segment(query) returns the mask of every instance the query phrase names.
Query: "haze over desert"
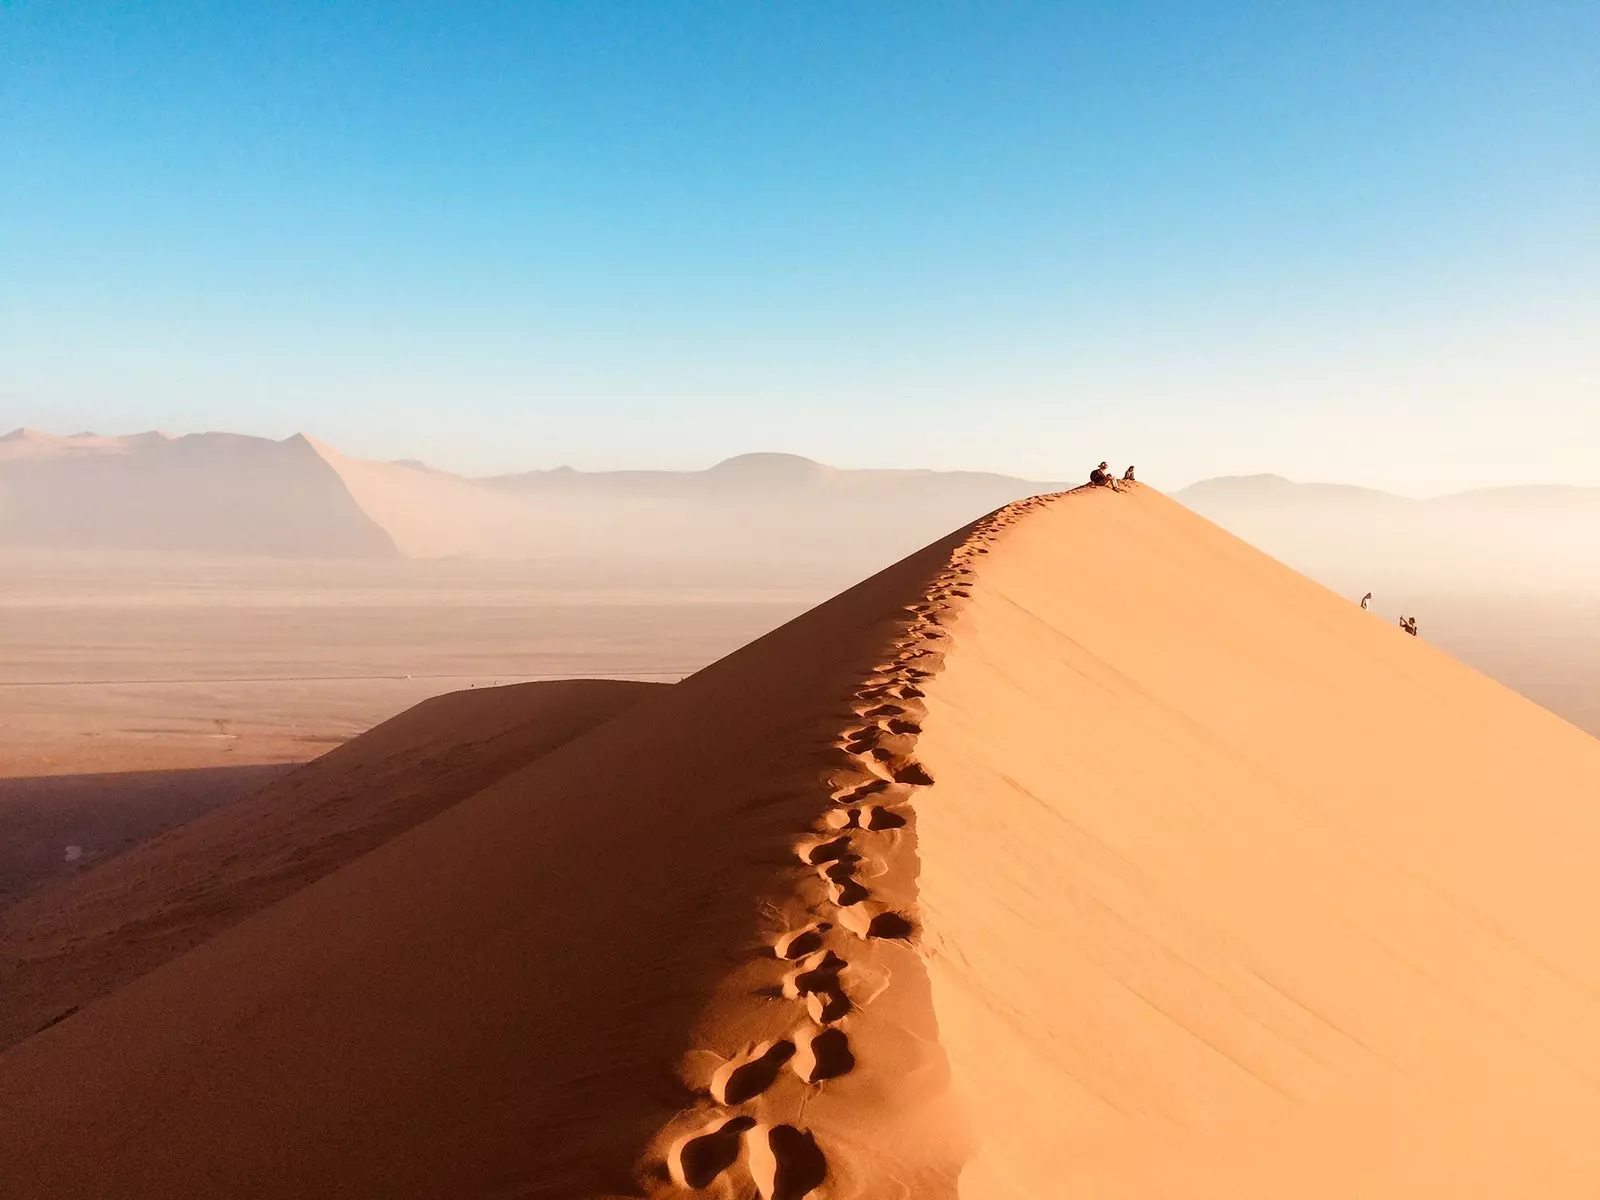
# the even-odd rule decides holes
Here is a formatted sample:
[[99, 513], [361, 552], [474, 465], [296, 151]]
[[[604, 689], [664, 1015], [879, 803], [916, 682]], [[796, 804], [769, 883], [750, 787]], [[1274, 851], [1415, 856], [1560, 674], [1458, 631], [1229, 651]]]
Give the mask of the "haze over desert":
[[1155, 0], [1106, 5], [345, 4], [80, 4], [0, 6], [0, 1195], [0, 1200], [1574, 1200], [1600, 1195], [1600, 85], [1597, 5], [1231, 5]]

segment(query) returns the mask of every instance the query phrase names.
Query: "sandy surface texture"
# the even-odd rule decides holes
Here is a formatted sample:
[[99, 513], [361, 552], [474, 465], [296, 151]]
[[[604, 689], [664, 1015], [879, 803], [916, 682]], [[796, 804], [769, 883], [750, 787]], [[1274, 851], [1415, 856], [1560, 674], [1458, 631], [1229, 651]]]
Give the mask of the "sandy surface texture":
[[110, 747], [115, 770], [94, 771], [92, 758], [75, 764], [72, 773], [44, 774], [54, 761], [31, 768], [26, 758], [7, 765], [20, 774], [0, 780], [0, 911], [53, 879], [74, 875], [164, 830], [179, 825], [255, 791], [290, 769], [291, 764], [207, 765], [171, 766], [185, 757], [180, 753], [157, 753], [147, 757], [164, 765], [153, 769], [136, 769], [141, 747]]
[[[1600, 744], [1545, 711], [1249, 548], [1153, 491], [1139, 487], [1027, 501], [937, 543], [658, 695], [648, 697], [0, 1053], [0, 1189], [40, 1196], [284, 1196], [994, 1197], [1580, 1197], [1600, 1190], [1600, 888], [1590, 867], [1600, 838]], [[293, 840], [315, 838], [338, 808], [308, 818]], [[394, 782], [431, 790], [407, 764]]]
[[[303, 767], [212, 768], [192, 774], [232, 771], [254, 780], [253, 795], [129, 850], [0, 912], [0, 973], [7, 979], [6, 1002], [0, 1013], [0, 1047], [12, 1044], [289, 894], [653, 694], [666, 685], [610, 680], [568, 680], [464, 691], [429, 700]], [[0, 801], [11, 784], [86, 786], [98, 777], [62, 777], [35, 781], [0, 781]], [[39, 806], [56, 818], [66, 806], [46, 796]], [[145, 797], [127, 796], [126, 809], [146, 812]]]

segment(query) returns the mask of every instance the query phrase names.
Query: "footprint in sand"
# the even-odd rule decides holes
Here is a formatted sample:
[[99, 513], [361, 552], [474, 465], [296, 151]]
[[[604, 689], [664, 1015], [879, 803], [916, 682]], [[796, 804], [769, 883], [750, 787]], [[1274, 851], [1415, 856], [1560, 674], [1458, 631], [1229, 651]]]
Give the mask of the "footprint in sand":
[[819, 872], [829, 886], [832, 902], [841, 910], [860, 903], [870, 896], [870, 891], [856, 879], [854, 873], [857, 859], [853, 854], [850, 858], [837, 861], [820, 868]]
[[821, 921], [807, 925], [800, 929], [788, 932], [780, 936], [774, 944], [774, 956], [781, 960], [792, 961], [800, 960], [822, 948], [824, 936], [832, 927], [831, 922]]
[[871, 796], [886, 791], [890, 785], [887, 780], [875, 779], [849, 789], [833, 798], [836, 803], [846, 805], [854, 804]]
[[908, 761], [893, 770], [892, 775], [894, 782], [916, 786], [929, 786], [933, 784], [933, 779], [921, 765], [914, 761]]
[[668, 1155], [668, 1174], [678, 1186], [698, 1190], [709, 1186], [739, 1158], [741, 1135], [756, 1125], [754, 1117], [740, 1115], [729, 1118], [721, 1118], [700, 1130], [683, 1138], [672, 1147]]
[[861, 755], [876, 747], [882, 735], [882, 731], [875, 727], [868, 727], [849, 734], [842, 747], [850, 754]]
[[796, 1053], [796, 1043], [786, 1039], [761, 1043], [748, 1054], [723, 1065], [713, 1076], [710, 1086], [711, 1095], [720, 1105], [735, 1106], [755, 1097], [767, 1090], [776, 1079], [780, 1070]]
[[825, 823], [836, 829], [858, 829], [877, 831], [901, 827], [907, 823], [904, 816], [883, 806], [868, 806], [830, 811], [824, 818]]
[[805, 997], [806, 1008], [813, 1021], [820, 1025], [828, 1025], [841, 1019], [852, 1010], [853, 1005], [840, 986], [836, 985], [830, 988], [818, 988], [807, 993]]
[[788, 1125], [759, 1126], [748, 1134], [750, 1167], [761, 1200], [803, 1200], [825, 1181], [827, 1174], [826, 1161], [811, 1134]]
[[914, 931], [911, 922], [901, 914], [891, 911], [875, 911], [869, 905], [860, 904], [845, 908], [839, 911], [839, 923], [840, 927], [862, 939], [900, 940], [909, 939]]
[[807, 865], [817, 865], [834, 862], [844, 859], [852, 853], [851, 841], [847, 834], [822, 841], [805, 842], [796, 847], [796, 853], [801, 862]]
[[799, 968], [791, 972], [783, 979], [782, 994], [789, 999], [800, 999], [815, 992], [842, 992], [840, 976], [847, 962], [831, 951], [820, 951], [803, 960]]
[[817, 1083], [842, 1076], [850, 1072], [856, 1064], [847, 1036], [841, 1028], [802, 1029], [795, 1036], [795, 1052], [790, 1061], [791, 1069], [806, 1083]]
[[879, 831], [903, 827], [908, 823], [905, 816], [889, 808], [880, 805], [866, 807], [858, 810], [857, 827], [870, 831]]

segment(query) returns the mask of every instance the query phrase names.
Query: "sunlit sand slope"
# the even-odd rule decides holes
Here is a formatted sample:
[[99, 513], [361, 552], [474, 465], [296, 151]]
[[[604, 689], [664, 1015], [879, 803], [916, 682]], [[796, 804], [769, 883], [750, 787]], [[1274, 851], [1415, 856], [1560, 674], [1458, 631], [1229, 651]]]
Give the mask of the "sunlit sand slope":
[[1030, 513], [1002, 533], [953, 629], [955, 649], [930, 688], [919, 755], [938, 783], [917, 806], [920, 907], [941, 1041], [979, 1149], [961, 1174], [962, 1196], [1270, 1197], [1575, 1196], [1600, 1193], [1600, 742], [1291, 572], [1150, 491], [1078, 493]]
[[1140, 487], [1022, 502], [921, 552], [0, 1055], [0, 1188], [42, 1196], [138, 1195], [844, 1198], [1583, 1196], [1600, 1185], [1600, 889], [1589, 869], [1600, 846], [1600, 744]]

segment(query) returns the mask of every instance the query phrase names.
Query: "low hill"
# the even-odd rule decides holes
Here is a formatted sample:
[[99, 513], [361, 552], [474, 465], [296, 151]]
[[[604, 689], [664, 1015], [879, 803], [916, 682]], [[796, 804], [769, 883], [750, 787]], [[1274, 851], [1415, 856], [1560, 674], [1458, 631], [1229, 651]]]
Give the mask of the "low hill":
[[468, 690], [427, 700], [250, 795], [150, 840], [0, 912], [0, 974], [7, 980], [5, 1005], [0, 1010], [0, 1048], [10, 1045], [275, 902], [662, 689], [664, 685], [612, 680], [567, 680]]
[[1580, 1196], [1600, 1191], [1600, 891], [1591, 866], [1600, 835], [1600, 743], [1245, 545], [1144, 486], [1020, 502], [917, 553], [658, 696], [606, 722], [0, 1054], [0, 1188], [36, 1196], [438, 1196], [1083, 1197], [1349, 1198]]

